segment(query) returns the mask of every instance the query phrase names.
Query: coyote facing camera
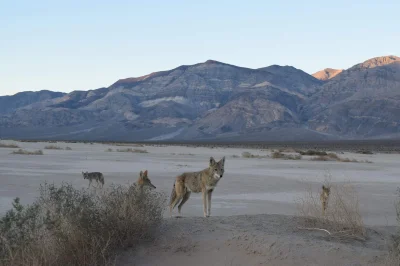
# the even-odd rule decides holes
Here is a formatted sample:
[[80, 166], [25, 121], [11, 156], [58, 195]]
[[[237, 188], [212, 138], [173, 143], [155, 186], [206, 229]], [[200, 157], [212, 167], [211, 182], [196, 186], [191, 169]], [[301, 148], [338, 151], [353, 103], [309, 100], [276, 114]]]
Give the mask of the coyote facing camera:
[[151, 188], [156, 189], [156, 186], [153, 185], [150, 180], [148, 176], [148, 172], [146, 169], [143, 173], [143, 171], [140, 171], [139, 177], [136, 183], [136, 185], [140, 188], [146, 187], [146, 186]]
[[104, 183], [104, 177], [102, 173], [98, 172], [82, 172], [83, 178], [89, 180], [89, 186], [88, 186], [89, 188], [91, 184], [94, 179], [97, 183], [101, 183], [101, 187], [103, 187]]
[[224, 170], [225, 156], [218, 162], [215, 161], [213, 157], [210, 157], [209, 163], [209, 167], [201, 171], [184, 173], [176, 177], [173, 187], [171, 195], [170, 204], [170, 213], [172, 217], [172, 211], [176, 206], [180, 202], [178, 209], [179, 214], [184, 203], [190, 198], [191, 192], [198, 193], [202, 192], [203, 200], [203, 207], [204, 217], [209, 217], [211, 213], [211, 199], [212, 193], [220, 179], [223, 178]]

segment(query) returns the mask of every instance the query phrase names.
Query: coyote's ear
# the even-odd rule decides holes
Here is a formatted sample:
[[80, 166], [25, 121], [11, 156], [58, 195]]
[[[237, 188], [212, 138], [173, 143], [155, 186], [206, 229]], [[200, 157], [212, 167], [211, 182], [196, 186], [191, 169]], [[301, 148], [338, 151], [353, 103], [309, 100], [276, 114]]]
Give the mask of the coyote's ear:
[[216, 165], [214, 164], [216, 163], [213, 157], [210, 157], [210, 161], [209, 162], [210, 166]]
[[143, 171], [140, 171], [140, 177], [144, 176], [143, 175]]
[[322, 184], [322, 189], [325, 190], [327, 188], [323, 185]]
[[225, 162], [225, 155], [220, 161], [220, 162], [223, 166]]
[[146, 169], [143, 175], [145, 176], [148, 176], [148, 171]]

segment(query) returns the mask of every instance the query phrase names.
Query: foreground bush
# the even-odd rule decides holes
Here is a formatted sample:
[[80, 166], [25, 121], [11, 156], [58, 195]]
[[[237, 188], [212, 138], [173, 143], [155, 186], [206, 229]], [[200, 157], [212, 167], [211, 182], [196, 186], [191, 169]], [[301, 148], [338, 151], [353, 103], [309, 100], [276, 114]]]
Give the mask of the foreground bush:
[[397, 191], [398, 198], [397, 199], [395, 205], [396, 212], [398, 225], [397, 231], [395, 233], [392, 237], [391, 241], [389, 243], [389, 254], [387, 258], [386, 257], [385, 265], [390, 266], [396, 266], [400, 265], [400, 188], [398, 188]]
[[8, 211], [0, 221], [0, 264], [5, 265], [109, 265], [114, 263], [118, 250], [128, 247], [133, 247], [142, 241], [151, 239], [161, 222], [166, 199], [165, 195], [149, 190], [140, 191], [133, 185], [126, 187], [119, 185], [112, 186], [109, 190], [99, 194], [92, 193], [85, 189], [77, 190], [69, 184], [64, 183], [59, 187], [46, 183], [40, 187], [40, 195], [32, 205], [22, 206], [18, 198], [14, 200], [13, 209]]

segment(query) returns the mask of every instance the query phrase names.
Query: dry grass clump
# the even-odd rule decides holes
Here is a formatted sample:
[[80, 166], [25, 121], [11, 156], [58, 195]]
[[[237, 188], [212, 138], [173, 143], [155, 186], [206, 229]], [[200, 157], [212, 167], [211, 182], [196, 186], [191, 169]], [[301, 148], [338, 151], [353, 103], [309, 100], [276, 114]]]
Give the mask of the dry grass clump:
[[65, 150], [72, 150], [72, 148], [70, 147], [66, 147]]
[[272, 158], [275, 159], [293, 160], [301, 160], [302, 158], [302, 156], [300, 155], [291, 155], [285, 154], [281, 152], [277, 151], [276, 151], [272, 153]]
[[104, 151], [108, 152], [113, 152], [113, 149], [109, 148], [106, 150]]
[[117, 149], [117, 152], [125, 152], [140, 153], [148, 153], [148, 151], [147, 150], [139, 149], [125, 148], [127, 149]]
[[242, 152], [242, 157], [245, 158], [265, 158], [268, 156], [256, 155], [252, 154], [249, 152]]
[[12, 144], [0, 143], [0, 148], [19, 148], [19, 146], [15, 144]]
[[122, 249], [138, 245], [142, 242], [153, 238], [162, 220], [166, 196], [155, 191], [138, 189], [133, 185], [126, 186], [112, 185], [110, 189], [101, 194], [97, 194], [84, 189], [77, 190], [70, 184], [63, 183], [58, 187], [53, 184], [45, 184], [40, 186], [40, 195], [32, 205], [21, 206], [18, 198], [14, 200], [13, 209], [9, 210], [0, 220], [0, 264], [7, 265], [114, 265], [117, 253]]
[[371, 161], [365, 160], [360, 160], [345, 158], [343, 158], [334, 153], [328, 153], [327, 155], [323, 155], [311, 158], [312, 161], [332, 161], [343, 162], [362, 163], [372, 163]]
[[13, 151], [12, 154], [27, 155], [42, 155], [44, 154], [42, 150], [30, 151], [25, 150], [21, 149], [16, 150], [18, 151]]
[[62, 148], [58, 146], [54, 145], [48, 145], [43, 149], [58, 150], [62, 150]]
[[356, 151], [356, 153], [361, 154], [362, 154], [372, 155], [374, 153], [370, 150], [360, 150]]
[[326, 184], [325, 186], [330, 187], [330, 193], [326, 210], [323, 212], [320, 198], [321, 186], [318, 192], [313, 192], [311, 186], [306, 190], [304, 196], [298, 199], [297, 203], [297, 207], [300, 217], [301, 215], [304, 219], [299, 229], [310, 230], [318, 230], [326, 232], [329, 237], [340, 239], [340, 240], [353, 239], [364, 241], [366, 237], [366, 232], [360, 212], [357, 193], [352, 185], [348, 183], [340, 183], [332, 185]]

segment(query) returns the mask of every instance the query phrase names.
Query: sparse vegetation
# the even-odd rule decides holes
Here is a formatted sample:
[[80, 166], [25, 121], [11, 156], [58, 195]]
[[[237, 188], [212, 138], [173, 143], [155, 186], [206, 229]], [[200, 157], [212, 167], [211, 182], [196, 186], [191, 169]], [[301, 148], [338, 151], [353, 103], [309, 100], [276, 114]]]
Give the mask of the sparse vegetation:
[[62, 150], [62, 148], [58, 146], [54, 145], [48, 145], [43, 149], [58, 150]]
[[21, 149], [16, 150], [18, 151], [13, 151], [12, 154], [27, 155], [42, 155], [44, 154], [42, 150], [30, 151], [25, 150]]
[[260, 155], [256, 155], [252, 154], [249, 152], [242, 152], [242, 157], [245, 158], [266, 158], [267, 156]]
[[363, 163], [372, 163], [371, 161], [365, 160], [360, 160], [345, 158], [343, 158], [334, 153], [329, 153], [326, 155], [322, 155], [315, 157], [311, 158], [312, 161], [333, 161], [344, 162]]
[[372, 155], [373, 153], [373, 152], [369, 150], [359, 150], [355, 153], [362, 154]]
[[330, 185], [326, 184], [326, 186], [330, 186], [330, 193], [327, 208], [324, 214], [322, 211], [322, 205], [320, 199], [320, 191], [314, 193], [309, 186], [302, 198], [298, 199], [297, 204], [299, 215], [305, 219], [301, 221], [301, 227], [298, 229], [309, 230], [316, 230], [325, 231], [329, 237], [336, 238], [341, 240], [350, 239], [365, 240], [366, 232], [359, 209], [358, 196], [353, 186], [348, 183], [337, 183], [339, 184]]
[[91, 193], [86, 189], [78, 190], [73, 188], [71, 184], [63, 183], [58, 187], [52, 184], [45, 184], [40, 186], [40, 195], [32, 205], [22, 205], [17, 197], [14, 201], [12, 209], [7, 212], [0, 220], [0, 264], [5, 265], [114, 265], [116, 254], [121, 249], [138, 245], [143, 241], [152, 239], [162, 220], [166, 196], [155, 191], [150, 190], [142, 191], [136, 189], [134, 185], [124, 186], [113, 184], [109, 190], [101, 194]]
[[295, 152], [299, 153], [300, 155], [307, 156], [325, 156], [328, 154], [324, 151], [311, 150], [303, 151], [299, 150]]
[[72, 148], [70, 147], [66, 147], [65, 150], [72, 150]]
[[302, 158], [302, 156], [300, 155], [295, 155], [285, 154], [281, 152], [277, 151], [276, 151], [272, 153], [272, 158], [275, 159], [293, 160], [301, 160]]
[[19, 148], [19, 146], [15, 144], [12, 144], [0, 143], [0, 148]]
[[109, 148], [105, 151], [108, 152], [113, 152], [113, 149]]
[[139, 149], [125, 148], [127, 149], [117, 149], [117, 152], [124, 152], [139, 153], [148, 153], [148, 151], [147, 150]]

